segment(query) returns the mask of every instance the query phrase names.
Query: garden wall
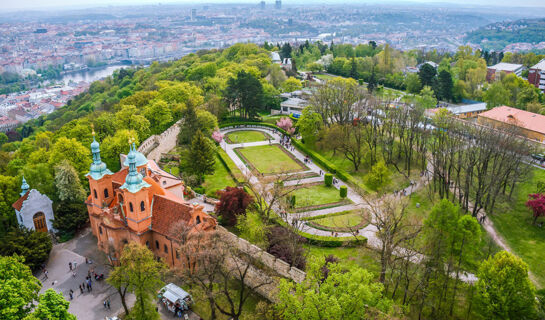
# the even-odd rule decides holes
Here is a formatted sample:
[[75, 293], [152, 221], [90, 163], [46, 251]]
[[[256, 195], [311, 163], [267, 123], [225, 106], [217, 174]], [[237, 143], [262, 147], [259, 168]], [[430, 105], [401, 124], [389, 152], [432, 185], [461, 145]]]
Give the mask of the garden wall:
[[177, 138], [180, 128], [179, 126], [182, 120], [179, 120], [165, 131], [159, 135], [153, 135], [141, 143], [137, 150], [145, 155], [149, 159], [153, 160], [157, 162], [159, 161], [162, 153], [166, 153], [171, 150], [176, 146]]

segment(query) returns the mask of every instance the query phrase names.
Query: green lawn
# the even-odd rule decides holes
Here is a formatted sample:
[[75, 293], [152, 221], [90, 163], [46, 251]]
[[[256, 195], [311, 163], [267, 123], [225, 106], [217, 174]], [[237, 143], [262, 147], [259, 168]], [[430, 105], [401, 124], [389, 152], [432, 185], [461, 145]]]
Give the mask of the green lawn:
[[298, 208], [319, 205], [338, 202], [344, 200], [344, 199], [340, 197], [339, 190], [333, 187], [327, 187], [324, 185], [315, 185], [301, 188], [295, 190], [292, 194], [296, 196], [296, 202], [295, 207]]
[[205, 181], [202, 185], [205, 189], [206, 195], [211, 197], [218, 198], [217, 191], [223, 189], [228, 186], [236, 186], [235, 182], [225, 167], [219, 159], [220, 158], [216, 158], [215, 169], [214, 173], [210, 175], [205, 175]]
[[320, 225], [325, 227], [342, 228], [348, 228], [357, 226], [362, 223], [363, 217], [360, 211], [346, 211], [345, 214], [340, 215], [338, 214], [331, 214], [330, 216], [319, 219], [311, 220], [312, 222]]
[[[540, 287], [545, 287], [545, 227], [540, 227], [532, 224], [533, 217], [531, 211], [524, 205], [528, 198], [527, 194], [536, 192], [536, 185], [539, 180], [545, 182], [545, 170], [537, 169], [533, 169], [534, 174], [532, 178], [526, 180], [517, 187], [513, 196], [513, 202], [509, 204], [502, 204], [497, 206], [495, 214], [489, 217], [494, 223], [496, 229], [505, 239], [512, 250], [528, 264]], [[544, 217], [537, 221], [545, 222]]]
[[226, 136], [232, 143], [247, 143], [252, 142], [265, 141], [267, 138], [263, 132], [254, 130], [241, 130], [243, 131], [238, 131], [227, 133]]
[[177, 177], [179, 176], [179, 167], [176, 165], [165, 165], [162, 169], [166, 172], [171, 174]]
[[261, 173], [264, 174], [274, 174], [288, 171], [291, 172], [301, 171], [305, 169], [304, 167], [295, 161], [287, 154], [283, 151], [279, 145], [262, 145], [264, 146], [246, 147], [237, 150]]

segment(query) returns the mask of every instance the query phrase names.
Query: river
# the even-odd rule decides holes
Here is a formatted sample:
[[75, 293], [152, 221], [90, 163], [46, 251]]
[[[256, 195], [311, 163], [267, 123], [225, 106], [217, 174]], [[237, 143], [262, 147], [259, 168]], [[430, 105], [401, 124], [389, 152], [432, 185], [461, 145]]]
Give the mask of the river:
[[102, 79], [113, 74], [113, 72], [122, 68], [131, 67], [130, 65], [112, 65], [108, 66], [73, 72], [63, 75], [59, 80], [67, 84], [71, 81], [77, 82], [84, 81], [90, 83], [94, 81]]

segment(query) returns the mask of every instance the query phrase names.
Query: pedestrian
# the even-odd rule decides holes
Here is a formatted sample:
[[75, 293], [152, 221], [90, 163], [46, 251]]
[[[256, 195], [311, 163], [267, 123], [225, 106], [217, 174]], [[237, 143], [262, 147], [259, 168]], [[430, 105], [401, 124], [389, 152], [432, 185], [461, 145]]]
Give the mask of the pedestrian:
[[73, 299], [73, 295], [72, 292], [69, 292], [69, 297], [71, 301]]
[[44, 279], [47, 280], [48, 278], [48, 272], [45, 268], [44, 270]]
[[72, 262], [69, 262], [69, 270], [72, 271]]
[[86, 287], [88, 292], [90, 292], [90, 288], [88, 283], [87, 282]]
[[106, 309], [107, 307], [106, 300], [104, 300], [103, 303], [104, 308]]
[[85, 257], [85, 263], [88, 264], [88, 259], [89, 258]]
[[82, 285], [79, 285], [80, 293], [83, 294], [84, 292], [83, 293], [83, 289]]
[[78, 262], [74, 262], [73, 265], [73, 269], [76, 269], [77, 263]]
[[72, 274], [74, 278], [76, 277], [76, 273], [74, 270]]
[[110, 311], [111, 310], [110, 301], [108, 297], [107, 302], [107, 307]]

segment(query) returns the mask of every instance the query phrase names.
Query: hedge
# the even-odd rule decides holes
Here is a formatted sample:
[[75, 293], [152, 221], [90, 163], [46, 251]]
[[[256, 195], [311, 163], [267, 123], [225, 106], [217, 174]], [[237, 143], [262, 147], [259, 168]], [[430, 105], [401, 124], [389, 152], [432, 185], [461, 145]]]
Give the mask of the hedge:
[[339, 216], [348, 214], [352, 212], [352, 210], [346, 210], [344, 211], [326, 214], [319, 215], [301, 218], [301, 220], [308, 221], [317, 220], [330, 217]]
[[299, 141], [292, 137], [291, 141], [294, 146], [302, 152], [306, 154], [317, 163], [317, 164], [333, 174], [337, 172], [335, 165], [314, 151], [310, 150]]
[[[240, 177], [237, 177], [237, 173], [233, 172], [234, 167], [233, 169], [229, 164], [226, 159], [224, 159], [222, 152], [218, 151], [217, 150], [217, 155], [220, 160], [220, 161], [224, 166], [235, 182], [236, 184], [240, 184], [242, 182], [238, 179], [241, 178], [242, 178], [242, 172]], [[237, 166], [236, 170], [239, 170]]]
[[329, 187], [332, 186], [333, 176], [332, 174], [328, 173], [324, 175], [324, 180], [325, 186]]
[[235, 126], [251, 126], [264, 127], [268, 127], [276, 130], [285, 135], [289, 134], [284, 130], [273, 124], [262, 122], [253, 122], [247, 121], [245, 122], [228, 122], [219, 124], [219, 128], [221, 129], [226, 127]]
[[340, 197], [342, 198], [346, 198], [347, 196], [347, 186], [343, 185], [341, 185], [339, 191], [340, 189]]

